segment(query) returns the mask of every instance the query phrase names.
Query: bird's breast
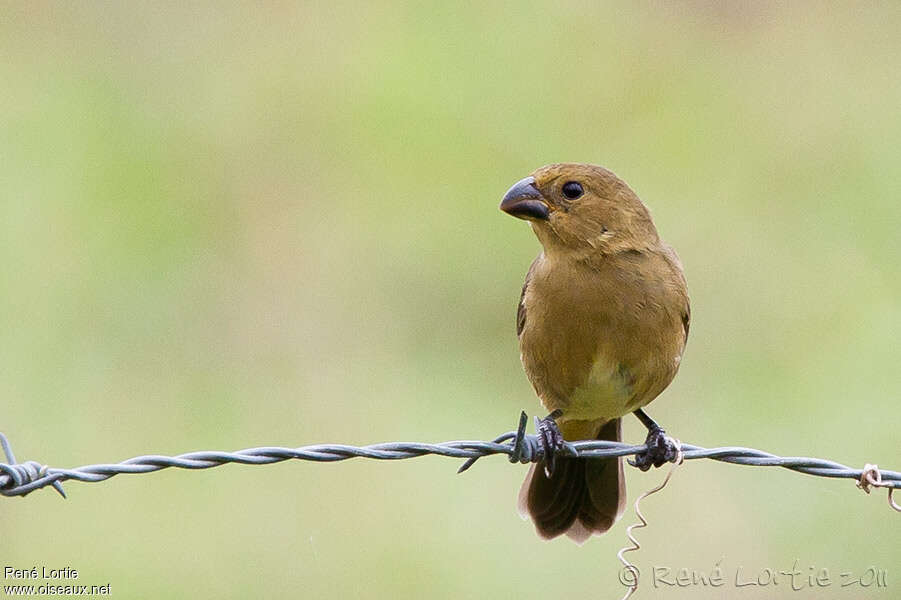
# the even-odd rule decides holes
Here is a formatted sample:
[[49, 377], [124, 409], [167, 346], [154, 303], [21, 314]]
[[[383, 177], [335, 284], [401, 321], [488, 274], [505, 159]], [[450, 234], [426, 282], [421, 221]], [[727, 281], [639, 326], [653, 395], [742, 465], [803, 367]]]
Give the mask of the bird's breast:
[[547, 410], [563, 409], [563, 420], [591, 420], [617, 418], [648, 403], [666, 387], [676, 372], [684, 341], [683, 327], [677, 312], [668, 309], [668, 297], [662, 297], [649, 278], [573, 270], [549, 269], [546, 263], [537, 263], [523, 297], [526, 317], [520, 338], [522, 360], [526, 373]]

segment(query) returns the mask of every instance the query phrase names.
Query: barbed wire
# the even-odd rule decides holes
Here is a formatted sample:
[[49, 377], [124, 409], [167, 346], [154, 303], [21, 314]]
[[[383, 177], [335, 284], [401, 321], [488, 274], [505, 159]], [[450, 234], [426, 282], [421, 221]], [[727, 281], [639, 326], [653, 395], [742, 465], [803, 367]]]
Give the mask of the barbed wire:
[[[147, 473], [169, 468], [196, 470], [212, 468], [230, 463], [254, 465], [272, 464], [289, 460], [302, 460], [318, 462], [333, 462], [359, 458], [379, 460], [398, 460], [430, 455], [436, 455], [467, 460], [457, 471], [467, 471], [479, 458], [499, 454], [507, 455], [510, 462], [528, 463], [541, 461], [543, 452], [538, 436], [525, 433], [527, 418], [522, 412], [517, 431], [508, 432], [490, 441], [451, 441], [440, 443], [392, 442], [361, 446], [338, 444], [318, 444], [295, 448], [277, 447], [258, 447], [231, 452], [219, 451], [196, 451], [175, 456], [153, 455], [138, 456], [118, 463], [90, 465], [67, 469], [50, 467], [34, 461], [17, 462], [7, 438], [0, 432], [0, 441], [8, 462], [0, 464], [0, 494], [7, 496], [24, 496], [37, 489], [51, 485], [65, 498], [61, 483], [70, 480], [94, 483], [105, 481], [116, 475]], [[856, 469], [830, 460], [804, 457], [782, 457], [751, 448], [737, 447], [706, 448], [682, 443], [683, 460], [707, 459], [734, 464], [763, 467], [779, 467], [814, 476], [853, 479], [869, 494], [869, 486], [889, 488], [889, 504], [901, 511], [891, 497], [893, 490], [901, 487], [901, 472], [879, 469], [870, 463], [862, 469]], [[620, 442], [595, 440], [566, 442], [560, 453], [569, 456], [599, 458], [634, 456], [647, 451], [646, 445], [632, 445]]]

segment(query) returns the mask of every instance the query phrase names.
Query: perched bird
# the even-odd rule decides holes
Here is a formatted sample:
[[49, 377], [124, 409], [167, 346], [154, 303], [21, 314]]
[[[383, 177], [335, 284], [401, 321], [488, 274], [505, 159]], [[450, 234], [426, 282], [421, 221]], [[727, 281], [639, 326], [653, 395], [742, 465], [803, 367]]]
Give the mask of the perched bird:
[[542, 462], [530, 469], [520, 493], [520, 512], [531, 517], [540, 536], [549, 540], [564, 533], [579, 543], [610, 528], [623, 512], [625, 503], [624, 477], [621, 459], [587, 459], [556, 455], [564, 440], [621, 440], [621, 417], [633, 411], [649, 429], [647, 454], [637, 457], [643, 470], [672, 459], [676, 452], [661, 428], [641, 410], [669, 385], [679, 368], [689, 329], [689, 299], [681, 262], [671, 247], [661, 241], [647, 207], [621, 179], [605, 168], [586, 164], [553, 164], [541, 168], [512, 186], [499, 204], [502, 211], [529, 222], [543, 249], [528, 270], [519, 302], [516, 325], [524, 369], [543, 405], [552, 413], [538, 425], [545, 453]]

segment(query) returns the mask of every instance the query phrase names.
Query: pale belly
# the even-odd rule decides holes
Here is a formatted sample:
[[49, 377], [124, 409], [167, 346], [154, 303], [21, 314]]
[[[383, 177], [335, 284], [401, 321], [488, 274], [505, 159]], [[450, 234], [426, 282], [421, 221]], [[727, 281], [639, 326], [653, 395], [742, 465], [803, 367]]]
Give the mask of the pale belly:
[[563, 408], [563, 414], [559, 421], [579, 420], [583, 421], [608, 420], [622, 416], [634, 410], [632, 406], [634, 394], [628, 379], [621, 371], [618, 363], [599, 357], [594, 363], [585, 382], [574, 390], [563, 406], [549, 406], [549, 404], [558, 404], [550, 399], [542, 399], [548, 409]]

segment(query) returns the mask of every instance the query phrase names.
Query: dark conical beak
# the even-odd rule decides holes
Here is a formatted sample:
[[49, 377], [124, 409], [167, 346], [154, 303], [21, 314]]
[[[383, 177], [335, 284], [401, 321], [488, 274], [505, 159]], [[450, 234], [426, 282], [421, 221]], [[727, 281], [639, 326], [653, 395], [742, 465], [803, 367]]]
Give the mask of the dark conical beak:
[[510, 188], [504, 196], [500, 205], [500, 210], [518, 218], [532, 220], [547, 220], [549, 215], [549, 209], [540, 192], [535, 186], [535, 179], [530, 176], [519, 181]]

